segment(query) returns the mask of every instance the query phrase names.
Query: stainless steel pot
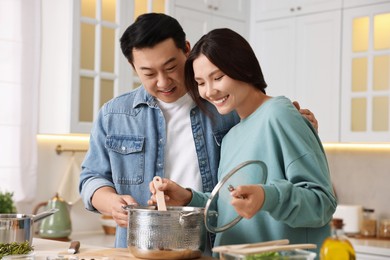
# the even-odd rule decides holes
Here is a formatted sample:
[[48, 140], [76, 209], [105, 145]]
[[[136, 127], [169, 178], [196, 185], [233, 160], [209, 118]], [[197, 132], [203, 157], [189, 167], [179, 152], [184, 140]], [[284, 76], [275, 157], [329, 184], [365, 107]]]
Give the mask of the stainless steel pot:
[[128, 248], [133, 255], [139, 258], [152, 259], [189, 259], [201, 257], [202, 251], [202, 247], [205, 243], [204, 209], [193, 207], [167, 207], [167, 211], [158, 211], [156, 206], [143, 207], [130, 205], [125, 208], [128, 210], [128, 235], [127, 240], [128, 244]]
[[42, 220], [42, 219], [51, 215], [58, 211], [58, 209], [50, 209], [52, 210], [45, 211], [36, 215], [18, 214], [0, 214], [0, 243], [23, 242], [28, 241], [30, 245], [32, 245], [33, 233], [34, 235], [33, 228], [33, 224], [38, 221]]

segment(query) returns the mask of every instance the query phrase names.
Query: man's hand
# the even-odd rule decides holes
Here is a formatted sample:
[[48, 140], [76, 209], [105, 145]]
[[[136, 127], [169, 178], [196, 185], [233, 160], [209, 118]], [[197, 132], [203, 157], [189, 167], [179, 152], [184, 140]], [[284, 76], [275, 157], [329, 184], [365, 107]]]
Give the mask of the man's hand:
[[129, 195], [121, 195], [117, 194], [113, 188], [109, 187], [103, 187], [96, 190], [92, 198], [92, 203], [95, 208], [102, 214], [112, 216], [115, 221], [119, 226], [127, 228], [128, 219], [127, 210], [123, 209], [124, 206], [131, 205], [138, 205], [134, 198]]
[[302, 115], [309, 120], [309, 121], [313, 126], [316, 130], [318, 133], [318, 121], [316, 119], [314, 114], [308, 109], [301, 109], [299, 103], [296, 101], [294, 101], [293, 104]]

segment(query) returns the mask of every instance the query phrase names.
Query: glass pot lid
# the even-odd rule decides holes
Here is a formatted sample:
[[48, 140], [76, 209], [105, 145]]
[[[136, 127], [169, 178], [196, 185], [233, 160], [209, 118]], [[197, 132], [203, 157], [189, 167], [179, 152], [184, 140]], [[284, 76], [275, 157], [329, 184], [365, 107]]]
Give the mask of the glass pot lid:
[[[243, 185], [264, 184], [267, 178], [267, 167], [264, 162], [257, 160], [250, 160], [239, 164], [234, 168], [221, 180], [218, 183], [212, 192], [206, 204], [205, 211], [205, 224], [208, 231], [215, 233], [221, 232], [237, 224], [242, 218], [242, 217], [238, 215], [234, 208], [230, 203], [231, 199], [230, 191], [235, 187]], [[224, 209], [219, 212], [218, 209], [218, 205], [224, 204]]]

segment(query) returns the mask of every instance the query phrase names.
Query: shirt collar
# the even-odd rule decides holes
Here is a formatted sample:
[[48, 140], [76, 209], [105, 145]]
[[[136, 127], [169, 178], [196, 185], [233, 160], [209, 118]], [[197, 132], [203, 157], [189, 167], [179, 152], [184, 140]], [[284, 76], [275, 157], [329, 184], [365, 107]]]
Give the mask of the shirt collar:
[[155, 97], [154, 97], [147, 92], [143, 85], [141, 85], [135, 96], [134, 100], [133, 107], [134, 108], [142, 104], [145, 104], [151, 107], [157, 107], [157, 103]]

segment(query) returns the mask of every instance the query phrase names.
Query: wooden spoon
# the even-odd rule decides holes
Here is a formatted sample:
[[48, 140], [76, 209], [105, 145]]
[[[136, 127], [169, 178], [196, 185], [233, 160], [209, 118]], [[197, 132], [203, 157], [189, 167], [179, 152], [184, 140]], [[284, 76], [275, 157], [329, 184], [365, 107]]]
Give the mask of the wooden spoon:
[[241, 254], [243, 255], [256, 254], [266, 252], [267, 252], [288, 251], [298, 249], [313, 249], [317, 247], [315, 244], [292, 244], [288, 245], [276, 245], [260, 247], [252, 248], [254, 247], [248, 248], [236, 249], [232, 250], [228, 250], [229, 253]]
[[264, 246], [279, 245], [285, 245], [289, 244], [289, 240], [287, 239], [284, 239], [280, 240], [276, 240], [263, 242], [255, 243], [242, 244], [228, 245], [220, 246], [212, 248], [212, 251], [215, 252], [223, 252], [240, 249], [247, 248], [260, 247]]
[[156, 175], [153, 179], [153, 183], [156, 190], [156, 194], [157, 204], [158, 211], [167, 211], [164, 195], [164, 192], [158, 189], [162, 184], [162, 180], [161, 177], [157, 176]]

